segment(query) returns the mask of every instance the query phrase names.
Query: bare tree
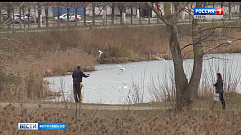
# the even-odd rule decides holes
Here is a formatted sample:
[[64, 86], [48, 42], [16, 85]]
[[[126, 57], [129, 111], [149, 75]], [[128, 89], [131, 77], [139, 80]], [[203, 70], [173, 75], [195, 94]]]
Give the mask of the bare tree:
[[84, 25], [86, 25], [86, 7], [88, 4], [88, 2], [74, 2], [73, 5], [75, 8], [75, 26], [77, 26], [77, 22], [79, 21], [77, 17], [78, 11], [78, 7], [81, 7], [79, 6], [83, 7], [83, 11], [84, 15], [83, 18], [84, 16]]
[[2, 11], [3, 7], [2, 9], [3, 3], [1, 1], [0, 6], [0, 24], [2, 24]]
[[21, 18], [21, 14], [20, 17], [20, 23], [24, 22], [23, 23], [24, 27], [24, 32], [26, 30], [26, 26], [25, 13], [26, 4], [24, 3], [21, 8], [22, 14], [23, 18], [22, 16], [23, 20]]
[[[10, 3], [5, 2], [3, 3], [3, 7], [7, 12], [7, 21], [4, 23], [7, 23], [8, 29], [10, 29], [10, 21], [9, 23], [11, 16], [11, 11], [10, 7], [11, 9], [10, 5], [11, 7]], [[3, 26], [2, 24], [1, 26]]]
[[96, 10], [95, 12], [96, 3], [94, 1], [92, 4], [92, 24], [95, 25], [95, 16], [96, 12], [95, 14]]
[[151, 13], [152, 11], [150, 7], [148, 6], [147, 5], [147, 9], [148, 19], [148, 24], [152, 23], [151, 22], [150, 20], [151, 16]]
[[[156, 4], [156, 8], [159, 9], [158, 4], [158, 2], [154, 3]], [[157, 16], [157, 23], [159, 23], [159, 18]]]
[[58, 2], [57, 13], [58, 23], [58, 27], [60, 27], [60, 16], [62, 8], [60, 4]]
[[241, 19], [241, 2], [239, 5], [239, 19]]
[[229, 20], [231, 20], [232, 16], [232, 7], [231, 2], [228, 2], [228, 10]]
[[31, 9], [30, 5], [28, 5], [28, 30], [30, 27], [30, 19]]
[[50, 3], [48, 2], [44, 2], [45, 18], [46, 18], [46, 28], [50, 27], [49, 26], [49, 11]]
[[84, 26], [86, 26], [86, 7], [87, 7], [89, 3], [85, 2], [83, 5], [84, 18]]
[[131, 12], [131, 24], [133, 24], [133, 5], [131, 3], [131, 10], [130, 8]]
[[75, 4], [74, 2], [74, 7], [75, 11], [74, 9], [75, 13], [75, 26], [77, 26], [77, 22], [78, 22], [77, 16], [79, 4], [77, 1]]
[[57, 19], [58, 27], [60, 27], [60, 23], [64, 20], [60, 19], [60, 18], [62, 11], [63, 6], [65, 5], [64, 2], [56, 2], [52, 4], [57, 7]]
[[114, 21], [115, 13], [115, 2], [112, 2], [111, 4], [112, 10], [111, 19], [112, 25], [114, 25]]
[[142, 24], [142, 19], [141, 21], [142, 17], [142, 10], [145, 5], [146, 7], [145, 3], [141, 2], [138, 2], [137, 5], [138, 5], [139, 13], [139, 24]]
[[[15, 11], [14, 13], [15, 6], [11, 3], [12, 4], [11, 8], [12, 12], [12, 22], [13, 26], [12, 24], [13, 28], [12, 28], [14, 32], [15, 28], [15, 18], [16, 20], [15, 15]], [[20, 16], [19, 16], [21, 19], [21, 11], [19, 6], [19, 12]], [[21, 23], [19, 21], [20, 27], [21, 30]]]
[[39, 21], [42, 21], [41, 16], [41, 10], [42, 4], [38, 2], [37, 7], [38, 5], [38, 28], [42, 27], [40, 25], [40, 23], [43, 23]]
[[67, 11], [67, 25], [69, 28], [69, 21], [70, 11], [71, 6], [72, 8], [72, 3], [70, 2], [65, 2], [65, 4]]
[[[194, 59], [194, 64], [193, 71], [191, 79], [189, 83], [184, 71], [183, 64], [183, 59], [181, 53], [180, 45], [178, 37], [178, 31], [177, 27], [178, 17], [180, 13], [185, 7], [188, 3], [186, 2], [182, 3], [180, 6], [179, 10], [173, 14], [172, 15], [171, 8], [171, 3], [169, 2], [165, 2], [164, 5], [164, 17], [161, 10], [161, 12], [156, 9], [151, 3], [148, 3], [148, 6], [153, 9], [161, 20], [166, 24], [167, 32], [169, 40], [169, 45], [173, 60], [174, 64], [175, 77], [176, 95], [176, 105], [177, 109], [181, 109], [185, 106], [188, 106], [192, 101], [196, 95], [198, 87], [200, 82], [200, 78], [202, 69], [202, 53], [199, 49], [202, 51], [202, 44], [200, 41], [198, 44], [194, 44], [193, 46], [193, 50], [195, 54]], [[194, 41], [195, 41], [200, 38], [199, 29], [200, 31], [200, 21], [196, 20], [193, 21], [194, 27]], [[197, 3], [197, 7], [202, 7], [203, 3]]]
[[123, 19], [123, 12], [125, 8], [125, 2], [119, 2], [118, 1], [117, 6], [120, 12], [120, 24], [123, 25], [124, 24]]

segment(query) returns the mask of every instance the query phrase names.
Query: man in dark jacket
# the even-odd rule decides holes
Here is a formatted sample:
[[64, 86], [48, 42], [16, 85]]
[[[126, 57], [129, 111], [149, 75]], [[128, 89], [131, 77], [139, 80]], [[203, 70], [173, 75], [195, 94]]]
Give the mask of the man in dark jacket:
[[88, 77], [91, 75], [87, 74], [87, 75], [82, 72], [81, 70], [81, 66], [80, 63], [77, 67], [77, 69], [73, 71], [72, 77], [73, 79], [73, 85], [74, 95], [74, 99], [76, 103], [78, 102], [82, 102], [81, 95], [81, 87], [82, 77]]

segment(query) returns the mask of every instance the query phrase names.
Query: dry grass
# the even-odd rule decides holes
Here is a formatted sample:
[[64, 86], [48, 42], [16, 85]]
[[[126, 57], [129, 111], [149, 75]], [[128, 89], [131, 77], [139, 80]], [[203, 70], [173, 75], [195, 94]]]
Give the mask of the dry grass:
[[[0, 130], [1, 128], [0, 134], [44, 134], [48, 135], [57, 134], [88, 134], [93, 135], [112, 134], [128, 134], [132, 135], [143, 134], [153, 134], [151, 135], [160, 134], [191, 135], [195, 134], [206, 135], [212, 134], [227, 135], [225, 134], [239, 135], [241, 132], [240, 123], [241, 125], [241, 117], [240, 119], [241, 112], [236, 109], [232, 109], [232, 111], [219, 111], [221, 110], [211, 111], [207, 110], [191, 111], [183, 110], [179, 113], [175, 113], [171, 110], [159, 110], [137, 111], [125, 111], [91, 110], [85, 110], [81, 109], [76, 112], [74, 108], [64, 109], [56, 109], [52, 108], [51, 110], [42, 108], [35, 108], [27, 109], [23, 107], [21, 108], [17, 108], [11, 105], [8, 105], [3, 108], [0, 108], [1, 113]], [[20, 122], [47, 123], [49, 122], [58, 123], [62, 122], [67, 124], [67, 130], [62, 131], [58, 130], [48, 131], [19, 131], [16, 125]]]

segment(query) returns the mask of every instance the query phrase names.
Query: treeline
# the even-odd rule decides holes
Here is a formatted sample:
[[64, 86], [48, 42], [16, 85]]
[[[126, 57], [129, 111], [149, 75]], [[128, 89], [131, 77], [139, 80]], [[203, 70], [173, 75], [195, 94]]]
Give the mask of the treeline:
[[[91, 25], [96, 25], [96, 17], [100, 15], [107, 15], [107, 8], [110, 9], [108, 15], [111, 17], [110, 22], [111, 26], [115, 24], [115, 17], [117, 13], [120, 18], [120, 24], [125, 24], [124, 20], [123, 13], [127, 13], [127, 10], [130, 18], [130, 24], [133, 24], [133, 16], [139, 19], [139, 24], [142, 24], [141, 17], [145, 17], [148, 18], [148, 24], [152, 23], [151, 22], [150, 18], [156, 17], [155, 13], [147, 6], [146, 2], [0, 2], [0, 24], [7, 24], [9, 28], [11, 24], [14, 25], [10, 20], [14, 17], [15, 12], [19, 12], [20, 18], [26, 14], [31, 14], [31, 11], [34, 11], [34, 22], [38, 24], [39, 29], [41, 25], [38, 20], [44, 13], [44, 21], [47, 28], [49, 27], [49, 18], [50, 20], [49, 13], [50, 9], [53, 7], [57, 8], [57, 14], [58, 20], [61, 14], [61, 10], [63, 7], [66, 8], [67, 18], [67, 23], [69, 27], [69, 21], [70, 9], [74, 9], [75, 16], [77, 19], [77, 11], [80, 6], [83, 11], [82, 19], [84, 25], [88, 25], [86, 22], [86, 16], [91, 17]], [[220, 7], [224, 8], [224, 14], [228, 14], [228, 19], [232, 19], [232, 13], [238, 14], [240, 20], [241, 18], [241, 2], [205, 2], [204, 7]], [[160, 10], [163, 10], [163, 2], [153, 2], [152, 4], [159, 7]], [[27, 23], [27, 27], [30, 28], [30, 17], [28, 16], [26, 23], [23, 23], [23, 27], [25, 28]], [[195, 7], [195, 3], [190, 3], [186, 9], [190, 10]], [[179, 9], [173, 3], [172, 11]], [[189, 18], [188, 14], [184, 12], [184, 16], [180, 19], [184, 19], [185, 15]], [[77, 26], [77, 21], [75, 18], [75, 26]], [[159, 23], [160, 19], [157, 19], [156, 23]], [[57, 25], [60, 26], [60, 20]], [[20, 29], [22, 27], [20, 21]], [[4, 18], [3, 16], [7, 16]]]

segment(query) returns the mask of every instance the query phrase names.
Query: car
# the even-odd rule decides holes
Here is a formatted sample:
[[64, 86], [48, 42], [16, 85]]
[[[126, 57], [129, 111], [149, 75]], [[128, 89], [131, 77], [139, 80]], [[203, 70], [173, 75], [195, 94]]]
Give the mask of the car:
[[20, 14], [14, 14], [14, 17], [12, 16], [11, 15], [10, 22], [15, 23], [20, 23], [21, 19], [20, 18]]
[[[70, 22], [74, 22], [76, 20], [77, 20], [77, 21], [81, 20], [81, 15], [77, 15], [77, 19], [76, 19], [75, 18], [75, 14], [74, 13], [70, 13], [69, 16], [69, 20]], [[61, 22], [67, 21], [67, 13], [64, 14], [63, 13], [60, 17], [59, 15], [59, 21], [57, 16], [56, 18], [55, 16], [54, 21], [56, 22], [60, 21]]]
[[8, 15], [6, 14], [1, 14], [1, 18], [2, 16], [1, 20], [6, 21], [8, 19]]
[[[34, 23], [34, 16], [35, 15], [27, 14], [23, 17], [21, 17], [21, 19], [22, 21], [27, 23], [28, 21], [28, 16], [29, 18], [30, 23]], [[36, 20], [38, 24], [38, 17], [36, 17]]]
[[[10, 16], [10, 19], [8, 20], [8, 17], [9, 17], [8, 14], [2, 14], [2, 16], [1, 16], [2, 18], [1, 18], [3, 21], [7, 21], [7, 23], [13, 23], [14, 21], [15, 23], [19, 23], [20, 20], [19, 20], [19, 14], [16, 14], [14, 15], [14, 19], [13, 19], [13, 16]], [[8, 20], [8, 21], [7, 20]]]

